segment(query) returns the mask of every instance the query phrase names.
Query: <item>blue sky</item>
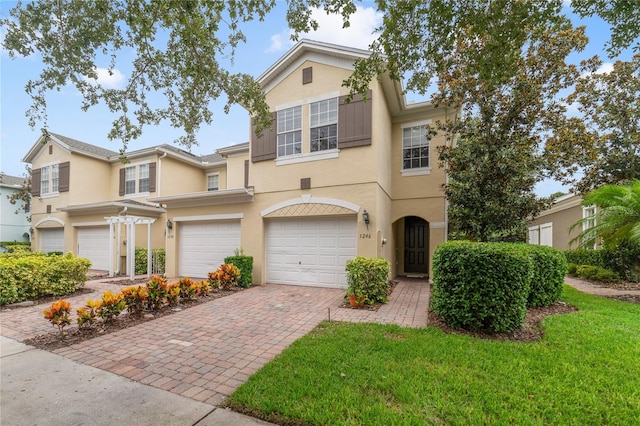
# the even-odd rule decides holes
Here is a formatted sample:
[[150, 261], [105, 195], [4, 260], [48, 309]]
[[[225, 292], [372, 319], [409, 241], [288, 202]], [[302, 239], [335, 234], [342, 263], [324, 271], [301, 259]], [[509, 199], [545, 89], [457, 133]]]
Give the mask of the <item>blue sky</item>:
[[[25, 165], [21, 160], [40, 135], [41, 122], [34, 130], [29, 127], [25, 113], [32, 101], [23, 89], [27, 81], [36, 78], [40, 71], [41, 64], [38, 55], [23, 58], [11, 59], [3, 49], [0, 53], [0, 102], [1, 128], [0, 171], [10, 175], [23, 176]], [[74, 87], [68, 86], [59, 91], [49, 92], [48, 101], [48, 127], [50, 131], [116, 151], [121, 147], [121, 141], [108, 141], [107, 134], [115, 117], [104, 106], [97, 106], [84, 113], [80, 108], [81, 99]], [[286, 4], [280, 2], [275, 10], [262, 22], [254, 22], [242, 27], [248, 41], [238, 49], [232, 71], [247, 73], [257, 77], [286, 52], [293, 44], [290, 39], [285, 17]], [[350, 28], [342, 30], [340, 17], [326, 16], [323, 12], [313, 13], [321, 25], [319, 31], [303, 36], [311, 39], [361, 48], [366, 48], [374, 38], [373, 30], [381, 21], [381, 16], [374, 8], [373, 2], [364, 1], [352, 18]], [[213, 103], [214, 118], [211, 126], [204, 126], [198, 134], [199, 146], [192, 147], [192, 152], [199, 154], [211, 153], [218, 148], [247, 141], [249, 137], [249, 121], [247, 112], [241, 107], [235, 105], [227, 116], [223, 111], [224, 98]], [[579, 20], [574, 17], [574, 23], [586, 25], [590, 43], [585, 51], [574, 55], [570, 59], [577, 63], [582, 59], [598, 54], [607, 61], [603, 47], [609, 36], [608, 26], [598, 19]], [[139, 139], [130, 143], [128, 151], [171, 142], [182, 134], [165, 122], [158, 127], [147, 127]], [[125, 85], [128, 63], [117, 63], [115, 74], [110, 77], [104, 72], [100, 72], [102, 83], [114, 87]], [[537, 193], [544, 196], [565, 188], [555, 182], [545, 181], [538, 186]], [[3, 0], [0, 4], [0, 12], [4, 17], [16, 2]], [[629, 59], [631, 54], [627, 51], [618, 59]], [[407, 99], [417, 98], [408, 93]], [[604, 69], [612, 64], [606, 63]]]

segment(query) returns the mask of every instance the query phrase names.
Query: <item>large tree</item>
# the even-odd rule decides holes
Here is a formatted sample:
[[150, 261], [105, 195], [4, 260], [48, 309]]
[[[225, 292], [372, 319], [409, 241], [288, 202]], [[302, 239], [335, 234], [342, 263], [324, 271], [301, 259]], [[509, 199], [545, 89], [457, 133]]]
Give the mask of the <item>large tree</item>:
[[[567, 100], [578, 107], [581, 116], [570, 121], [547, 146], [548, 156], [554, 160], [554, 175], [565, 183], [571, 185], [580, 193], [584, 194], [605, 184], [617, 184], [640, 178], [640, 53], [634, 56], [631, 61], [616, 61], [611, 71], [605, 72], [599, 71], [603, 61], [595, 57], [582, 63], [583, 76], [578, 80], [574, 91]], [[583, 173], [575, 174], [579, 170]]]

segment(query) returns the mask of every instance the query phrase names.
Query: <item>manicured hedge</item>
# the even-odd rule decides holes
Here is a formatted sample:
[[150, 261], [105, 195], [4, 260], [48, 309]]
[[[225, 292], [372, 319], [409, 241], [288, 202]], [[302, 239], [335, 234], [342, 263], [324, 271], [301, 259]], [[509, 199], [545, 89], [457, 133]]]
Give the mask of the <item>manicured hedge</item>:
[[226, 264], [232, 264], [239, 268], [241, 275], [238, 284], [240, 287], [247, 288], [251, 286], [252, 282], [253, 256], [237, 255], [225, 257], [224, 262]]
[[369, 258], [360, 256], [348, 261], [346, 265], [347, 279], [348, 287], [346, 291], [346, 295], [356, 293], [362, 294], [366, 296], [366, 303], [386, 303], [388, 299], [390, 266], [388, 260], [383, 258]]
[[448, 242], [437, 247], [433, 261], [432, 309], [452, 327], [473, 330], [482, 330], [500, 332], [517, 330], [523, 326], [531, 283], [533, 262], [524, 244], [493, 243]]
[[640, 244], [631, 243], [629, 240], [625, 240], [614, 247], [591, 250], [582, 249], [566, 250], [564, 252], [568, 262], [577, 265], [588, 265], [606, 269], [613, 271], [621, 278], [630, 282], [640, 282]]
[[71, 293], [83, 285], [87, 279], [86, 274], [90, 267], [91, 263], [88, 259], [74, 257], [71, 252], [63, 256], [48, 256], [33, 254], [18, 256], [13, 254], [0, 256], [0, 304], [7, 304], [48, 295], [63, 295]]
[[[166, 256], [164, 248], [160, 248], [156, 249], [152, 249], [152, 274], [164, 274], [165, 270], [165, 256]], [[145, 248], [135, 248], [135, 274], [140, 275], [146, 274], [148, 265], [147, 262], [147, 256], [148, 250]]]
[[564, 278], [567, 273], [567, 263], [566, 258], [563, 253], [551, 247], [535, 245], [527, 245], [526, 247], [533, 262], [533, 273], [531, 281], [531, 286], [527, 303], [527, 307], [537, 307], [548, 306], [557, 301], [561, 296], [564, 282]]

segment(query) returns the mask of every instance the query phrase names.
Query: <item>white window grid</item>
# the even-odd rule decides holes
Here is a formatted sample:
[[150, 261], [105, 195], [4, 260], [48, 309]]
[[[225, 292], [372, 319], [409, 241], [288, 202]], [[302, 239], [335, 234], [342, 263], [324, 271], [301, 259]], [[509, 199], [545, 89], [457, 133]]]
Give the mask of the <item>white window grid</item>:
[[207, 190], [210, 191], [215, 191], [219, 190], [219, 177], [218, 173], [213, 175], [208, 175], [207, 178]]
[[49, 181], [49, 166], [45, 166], [41, 168], [41, 194], [47, 194], [50, 192]]
[[142, 164], [138, 166], [139, 183], [138, 190], [140, 193], [149, 191], [149, 164]]
[[277, 112], [277, 133], [278, 157], [300, 154], [302, 149], [302, 134], [301, 130], [302, 126], [302, 106], [297, 106], [282, 110]]
[[402, 142], [403, 144], [403, 169], [425, 168], [430, 166], [429, 165], [430, 130], [427, 125], [420, 125], [411, 127], [403, 128]]
[[125, 167], [125, 194], [131, 194], [135, 193], [136, 183], [136, 166]]
[[316, 102], [310, 104], [310, 151], [315, 152], [337, 148], [337, 134], [338, 106], [337, 97]]

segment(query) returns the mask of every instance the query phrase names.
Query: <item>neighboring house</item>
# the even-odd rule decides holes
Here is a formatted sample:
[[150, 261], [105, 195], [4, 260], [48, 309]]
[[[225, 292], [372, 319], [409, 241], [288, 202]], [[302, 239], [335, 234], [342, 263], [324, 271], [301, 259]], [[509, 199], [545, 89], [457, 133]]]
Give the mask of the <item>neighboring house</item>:
[[27, 205], [27, 212], [24, 208], [24, 201], [18, 199], [15, 204], [11, 204], [9, 197], [13, 194], [18, 192], [22, 189], [25, 179], [23, 178], [1, 174], [0, 177], [0, 241], [10, 242], [11, 241], [26, 242], [30, 240], [29, 205]]
[[594, 221], [588, 221], [570, 231], [570, 228], [581, 219], [591, 217], [595, 215], [595, 206], [582, 207], [582, 197], [573, 194], [569, 194], [557, 198], [552, 204], [550, 208], [544, 211], [534, 220], [529, 223], [528, 228], [528, 242], [532, 244], [546, 245], [561, 250], [565, 250], [578, 247], [577, 243], [570, 244], [570, 241], [577, 237], [582, 231], [594, 226]]
[[[443, 135], [431, 137], [428, 126], [439, 120], [455, 119], [456, 110], [436, 109], [429, 103], [406, 104], [401, 85], [384, 75], [371, 83], [366, 100], [357, 95], [349, 104], [344, 101], [349, 90], [341, 85], [353, 70], [354, 60], [368, 55], [368, 51], [302, 40], [258, 78], [273, 113], [273, 126], [257, 138], [252, 130], [250, 142], [220, 149], [213, 155], [199, 157], [166, 145], [128, 153], [129, 164], [121, 164], [117, 154], [54, 134], [48, 144], [37, 143], [24, 160], [33, 163], [34, 181], [41, 181], [33, 207], [34, 246], [43, 245], [43, 234], [55, 229], [64, 249], [94, 260], [94, 268], [124, 271], [123, 262], [113, 263], [127, 252], [121, 240], [134, 231], [138, 246], [166, 247], [166, 275], [204, 277], [239, 247], [254, 258], [253, 282], [335, 287], [346, 287], [345, 262], [357, 256], [385, 257], [390, 261], [393, 275], [429, 276], [434, 248], [446, 239], [446, 209], [441, 186], [445, 181], [445, 171], [437, 166], [437, 147], [446, 143]], [[153, 221], [149, 228], [123, 224], [128, 221]], [[54, 192], [54, 164], [57, 182]], [[97, 248], [88, 252], [87, 245]]]

